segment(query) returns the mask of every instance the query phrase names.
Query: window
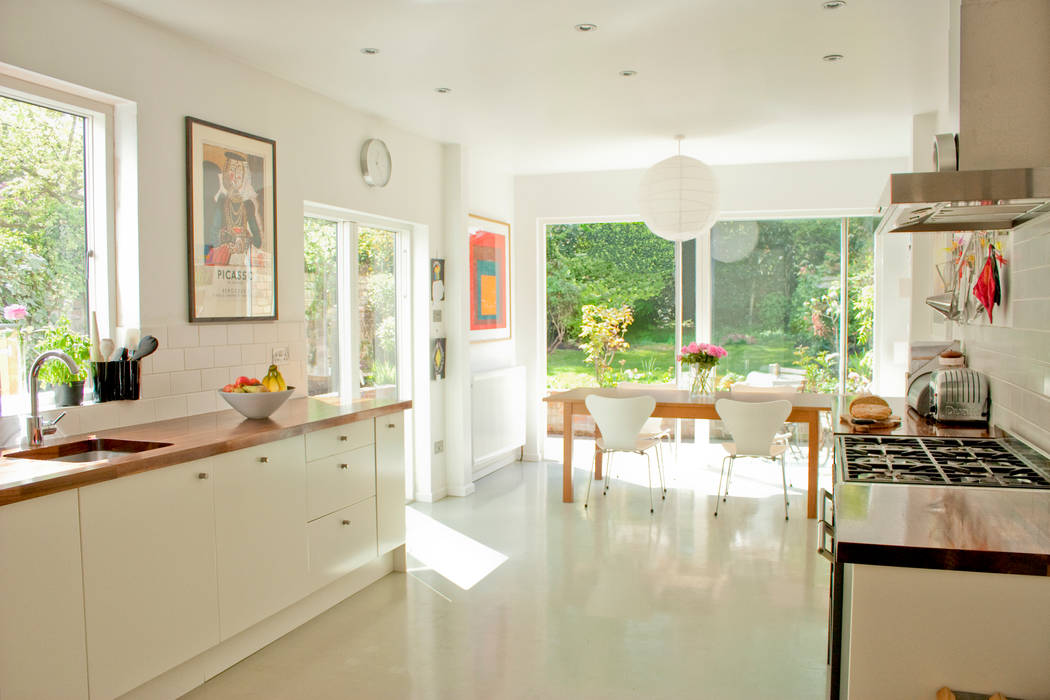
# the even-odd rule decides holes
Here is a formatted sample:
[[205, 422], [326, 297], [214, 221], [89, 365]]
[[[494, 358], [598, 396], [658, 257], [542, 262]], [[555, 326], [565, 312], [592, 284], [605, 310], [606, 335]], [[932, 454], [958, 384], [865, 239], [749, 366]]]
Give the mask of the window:
[[307, 216], [304, 222], [305, 283], [308, 392], [309, 396], [397, 398], [407, 391], [408, 348], [407, 327], [407, 233], [382, 226], [361, 224], [342, 217], [336, 212], [320, 210]]
[[[54, 328], [63, 327], [78, 335], [87, 336], [91, 312], [96, 311], [103, 336], [112, 336], [111, 301], [115, 295], [115, 279], [111, 273], [113, 216], [111, 194], [113, 106], [19, 79], [5, 73], [0, 75], [0, 305], [8, 310], [0, 324], [0, 382], [6, 414], [27, 409], [25, 374], [32, 357], [55, 343]], [[74, 357], [81, 365], [88, 358]]]

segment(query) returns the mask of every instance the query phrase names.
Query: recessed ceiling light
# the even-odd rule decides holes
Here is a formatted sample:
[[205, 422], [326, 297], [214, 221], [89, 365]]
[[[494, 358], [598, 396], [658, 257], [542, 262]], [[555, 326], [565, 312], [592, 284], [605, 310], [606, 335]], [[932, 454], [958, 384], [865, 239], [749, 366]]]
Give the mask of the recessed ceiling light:
[[369, 55], [377, 55], [380, 51], [378, 48], [367, 47], [360, 50], [362, 54]]
[[590, 32], [596, 31], [598, 29], [597, 25], [589, 23], [581, 23], [574, 26], [576, 31], [585, 33]]
[[439, 88], [435, 88], [435, 92], [439, 93], [440, 94], [446, 94], [451, 92], [451, 88], [445, 87], [437, 87]]
[[827, 0], [822, 3], [822, 7], [827, 10], [839, 9], [847, 5], [846, 0]]
[[838, 62], [844, 60], [844, 55], [836, 53], [828, 54], [822, 57], [825, 62]]
[[637, 75], [637, 71], [633, 70], [623, 70], [619, 72], [619, 76], [626, 77], [632, 77]]

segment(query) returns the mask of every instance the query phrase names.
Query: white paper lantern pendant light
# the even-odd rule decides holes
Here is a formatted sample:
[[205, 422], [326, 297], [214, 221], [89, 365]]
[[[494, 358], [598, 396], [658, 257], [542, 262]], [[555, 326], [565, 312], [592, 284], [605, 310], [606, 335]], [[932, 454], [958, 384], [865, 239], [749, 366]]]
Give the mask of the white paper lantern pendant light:
[[639, 196], [642, 219], [654, 234], [671, 241], [684, 241], [692, 239], [711, 228], [719, 213], [719, 195], [717, 182], [711, 168], [699, 160], [681, 155], [681, 137], [677, 137], [680, 154], [663, 160], [649, 168], [643, 176]]

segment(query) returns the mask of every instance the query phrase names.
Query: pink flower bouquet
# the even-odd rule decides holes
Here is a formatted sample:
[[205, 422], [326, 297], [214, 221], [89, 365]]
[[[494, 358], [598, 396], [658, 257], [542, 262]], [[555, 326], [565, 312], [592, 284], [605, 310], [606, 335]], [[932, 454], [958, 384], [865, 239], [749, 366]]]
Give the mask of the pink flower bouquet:
[[721, 358], [726, 357], [728, 353], [723, 347], [711, 344], [692, 342], [681, 348], [678, 355], [678, 360], [685, 364], [693, 364], [700, 368], [710, 368], [716, 366]]

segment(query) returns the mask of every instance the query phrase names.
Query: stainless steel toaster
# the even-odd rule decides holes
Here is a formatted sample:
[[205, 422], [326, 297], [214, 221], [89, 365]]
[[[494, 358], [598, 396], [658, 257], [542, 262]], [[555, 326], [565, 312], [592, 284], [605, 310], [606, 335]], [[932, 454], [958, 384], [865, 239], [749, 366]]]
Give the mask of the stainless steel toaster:
[[989, 415], [989, 389], [987, 379], [982, 373], [966, 368], [937, 369], [931, 373], [929, 383], [929, 405], [926, 415], [938, 421], [955, 422], [987, 422]]

